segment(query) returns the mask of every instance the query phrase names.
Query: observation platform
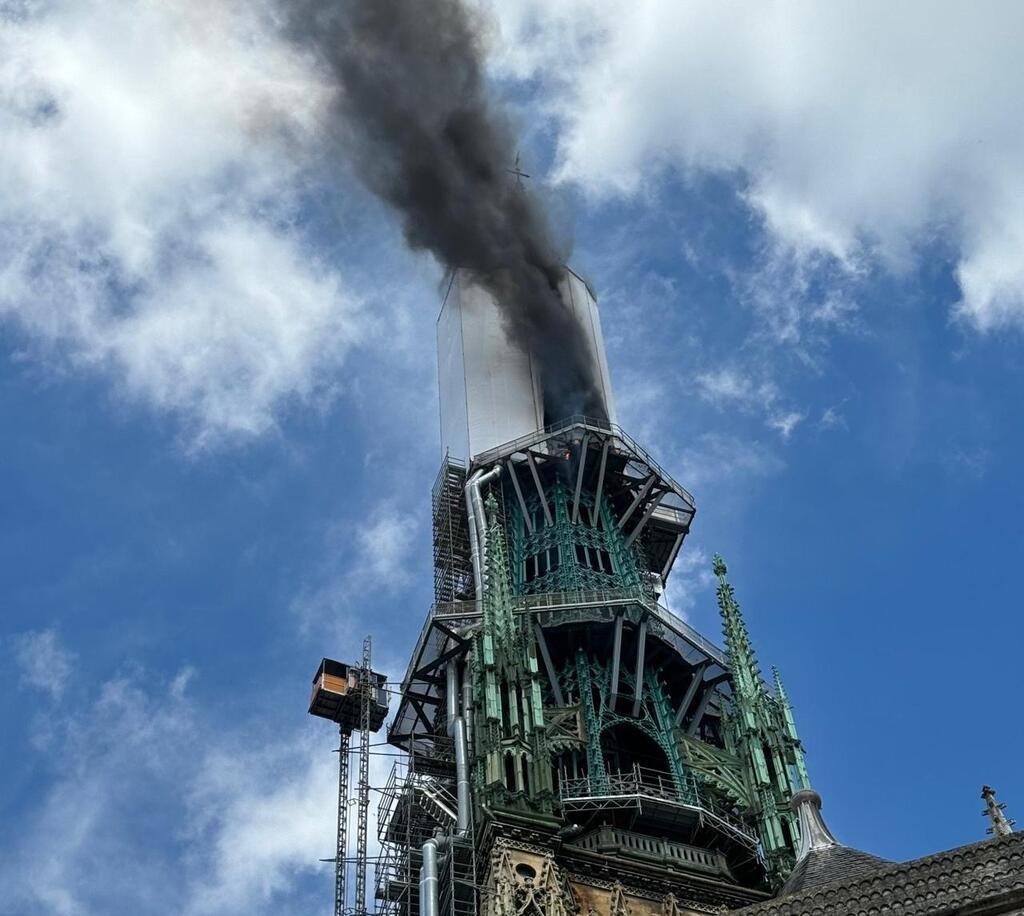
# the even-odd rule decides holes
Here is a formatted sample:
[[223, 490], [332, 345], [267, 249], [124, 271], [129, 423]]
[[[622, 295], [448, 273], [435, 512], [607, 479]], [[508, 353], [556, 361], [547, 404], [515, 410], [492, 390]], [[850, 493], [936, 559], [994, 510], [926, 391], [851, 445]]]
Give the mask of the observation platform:
[[687, 773], [682, 787], [671, 773], [635, 765], [629, 772], [603, 774], [600, 778], [586, 777], [566, 780], [560, 788], [560, 802], [563, 812], [573, 812], [575, 817], [591, 815], [596, 819], [604, 819], [613, 811], [633, 812], [636, 820], [642, 817], [649, 835], [656, 830], [675, 835], [682, 828], [710, 828], [731, 842], [756, 850], [759, 840], [752, 828], [716, 804], [692, 773]]

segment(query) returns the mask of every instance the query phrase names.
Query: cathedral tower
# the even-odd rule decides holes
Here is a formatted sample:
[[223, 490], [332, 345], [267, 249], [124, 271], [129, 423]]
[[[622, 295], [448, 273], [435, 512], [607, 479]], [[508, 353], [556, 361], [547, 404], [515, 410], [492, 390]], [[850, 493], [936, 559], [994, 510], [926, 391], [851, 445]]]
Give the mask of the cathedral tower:
[[466, 274], [453, 275], [438, 323], [443, 461], [433, 492], [435, 596], [403, 679], [388, 741], [405, 753], [383, 794], [378, 815], [382, 853], [375, 886], [380, 909], [392, 916], [591, 916], [682, 916], [757, 903], [783, 882], [793, 865], [800, 825], [788, 802], [808, 781], [790, 704], [777, 673], [770, 687], [762, 676], [723, 560], [714, 558], [725, 649], [672, 614], [660, 599], [696, 513], [694, 499], [617, 424], [596, 303], [585, 282], [568, 270], [561, 298], [585, 330], [604, 415], [549, 418], [533, 361], [507, 344], [494, 303]]

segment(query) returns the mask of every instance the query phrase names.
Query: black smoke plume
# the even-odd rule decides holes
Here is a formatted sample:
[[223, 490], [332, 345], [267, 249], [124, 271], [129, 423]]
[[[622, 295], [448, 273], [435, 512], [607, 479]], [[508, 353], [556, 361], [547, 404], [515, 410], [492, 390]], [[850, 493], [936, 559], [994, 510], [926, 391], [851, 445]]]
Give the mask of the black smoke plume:
[[509, 120], [491, 98], [483, 71], [483, 37], [479, 22], [462, 0], [296, 0], [292, 25], [296, 39], [307, 45], [320, 59], [338, 88], [338, 124], [365, 184], [399, 213], [407, 242], [413, 249], [430, 251], [447, 268], [466, 268], [500, 303], [507, 337], [539, 362], [548, 422], [579, 413], [606, 419], [593, 361], [583, 332], [557, 291], [567, 253], [555, 244], [546, 214], [509, 172], [517, 142]]

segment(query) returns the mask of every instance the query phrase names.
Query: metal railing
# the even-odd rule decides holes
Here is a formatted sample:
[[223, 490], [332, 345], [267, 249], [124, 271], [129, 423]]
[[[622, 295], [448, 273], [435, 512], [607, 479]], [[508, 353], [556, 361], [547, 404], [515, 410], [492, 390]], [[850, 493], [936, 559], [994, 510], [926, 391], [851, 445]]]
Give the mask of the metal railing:
[[576, 415], [493, 448], [474, 456], [472, 464], [478, 466], [491, 464], [508, 455], [544, 441], [559, 433], [575, 427], [599, 433], [610, 433], [618, 439], [692, 507], [696, 507], [694, 498], [686, 489], [679, 484], [630, 436], [617, 424], [580, 415]]
[[624, 798], [657, 800], [682, 807], [698, 810], [710, 820], [749, 843], [756, 845], [758, 840], [752, 828], [713, 800], [693, 773], [687, 772], [680, 781], [670, 773], [634, 764], [631, 770], [594, 777], [588, 776], [562, 781], [559, 798], [564, 806], [580, 801], [591, 802], [603, 799], [611, 801]]
[[[724, 666], [728, 660], [725, 652], [639, 588], [620, 588], [601, 590], [583, 590], [564, 592], [551, 592], [519, 596], [512, 600], [512, 612], [521, 614], [573, 608], [620, 606], [634, 604], [642, 605], [659, 620], [687, 641]], [[480, 608], [474, 601], [459, 601], [433, 605], [428, 614], [439, 619], [452, 618], [471, 618], [480, 616]]]

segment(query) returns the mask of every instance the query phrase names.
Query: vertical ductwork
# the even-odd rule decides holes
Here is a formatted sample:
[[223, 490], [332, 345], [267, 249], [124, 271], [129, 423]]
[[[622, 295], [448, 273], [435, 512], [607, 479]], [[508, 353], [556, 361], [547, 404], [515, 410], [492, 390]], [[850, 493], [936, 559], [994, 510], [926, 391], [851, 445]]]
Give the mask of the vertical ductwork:
[[473, 496], [474, 490], [483, 472], [479, 470], [470, 476], [465, 485], [464, 494], [467, 515], [470, 544], [471, 563], [474, 581], [474, 594], [478, 603], [481, 599], [483, 590], [482, 581], [482, 566], [479, 551], [479, 540]]
[[466, 735], [466, 728], [464, 719], [459, 715], [455, 720], [453, 734], [456, 766], [457, 832], [461, 837], [469, 831], [471, 798], [470, 789], [468, 749]]
[[420, 916], [438, 916], [438, 857], [440, 842], [438, 838], [430, 838], [421, 847], [422, 862], [420, 870], [419, 887], [419, 910]]
[[[474, 726], [473, 717], [473, 709], [472, 686], [470, 679], [468, 677], [464, 677], [462, 685], [462, 716], [465, 723], [466, 740], [467, 748], [472, 748], [473, 744], [473, 730]], [[467, 656], [466, 668], [469, 669], [469, 661]]]
[[446, 698], [447, 728], [449, 735], [453, 735], [455, 722], [459, 714], [459, 704], [460, 692], [458, 672], [458, 660], [451, 660], [446, 667]]
[[475, 593], [477, 602], [482, 600], [484, 588], [484, 571], [486, 563], [486, 551], [487, 521], [481, 494], [481, 486], [500, 474], [501, 466], [497, 465], [487, 472], [478, 471], [471, 475], [465, 486], [465, 498], [470, 539], [471, 561], [473, 570]]
[[470, 792], [469, 759], [466, 724], [463, 716], [459, 714], [460, 686], [457, 660], [453, 660], [446, 666], [446, 702], [449, 734], [453, 740], [456, 774], [456, 797], [457, 803], [456, 832], [461, 836], [468, 832], [470, 823], [471, 797]]

